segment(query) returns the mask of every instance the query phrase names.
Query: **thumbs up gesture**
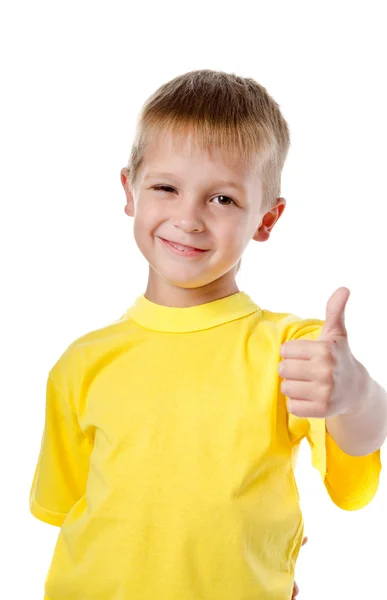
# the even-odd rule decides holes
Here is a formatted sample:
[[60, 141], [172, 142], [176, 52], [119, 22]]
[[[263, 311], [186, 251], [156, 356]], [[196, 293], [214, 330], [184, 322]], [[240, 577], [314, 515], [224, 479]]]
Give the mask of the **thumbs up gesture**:
[[284, 380], [281, 384], [281, 390], [288, 399], [288, 411], [295, 416], [317, 418], [325, 418], [345, 414], [354, 414], [360, 409], [357, 405], [359, 394], [359, 381], [361, 381], [363, 365], [355, 359], [349, 347], [347, 331], [345, 324], [345, 309], [350, 293], [349, 288], [341, 287], [332, 294], [327, 303], [326, 312], [326, 319], [318, 340], [292, 340], [282, 344], [280, 354], [284, 359], [279, 363], [278, 370], [279, 374]]

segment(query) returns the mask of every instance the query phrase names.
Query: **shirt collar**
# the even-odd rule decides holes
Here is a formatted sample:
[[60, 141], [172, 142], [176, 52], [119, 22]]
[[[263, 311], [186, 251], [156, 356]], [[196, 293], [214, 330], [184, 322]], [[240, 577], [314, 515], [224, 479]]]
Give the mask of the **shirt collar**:
[[191, 307], [170, 307], [154, 303], [147, 299], [144, 294], [138, 297], [135, 302], [126, 312], [127, 317], [133, 320], [143, 327], [156, 331], [180, 333], [204, 330], [241, 318], [261, 310], [245, 292], [238, 292], [223, 298]]

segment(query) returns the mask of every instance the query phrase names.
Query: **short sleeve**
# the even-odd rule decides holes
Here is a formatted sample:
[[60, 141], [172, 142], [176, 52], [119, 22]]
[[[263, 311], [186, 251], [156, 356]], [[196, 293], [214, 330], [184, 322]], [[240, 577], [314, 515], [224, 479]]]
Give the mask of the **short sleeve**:
[[[326, 429], [326, 419], [314, 418], [303, 418], [288, 414], [288, 424], [290, 436], [294, 450], [294, 456], [297, 457], [300, 440], [305, 436], [311, 448], [312, 466], [318, 470], [328, 493], [333, 502], [340, 508], [348, 511], [357, 510], [364, 507], [371, 502], [378, 489], [381, 469], [381, 449], [365, 456], [351, 456], [342, 451]], [[324, 322], [317, 320], [308, 320], [304, 328], [300, 328], [290, 339], [318, 339]]]
[[50, 372], [47, 382], [46, 397], [45, 422], [41, 445], [30, 494], [30, 511], [37, 518], [49, 524], [58, 526], [62, 525], [69, 510], [85, 493], [91, 449], [91, 443], [80, 428], [76, 414], [54, 381]]

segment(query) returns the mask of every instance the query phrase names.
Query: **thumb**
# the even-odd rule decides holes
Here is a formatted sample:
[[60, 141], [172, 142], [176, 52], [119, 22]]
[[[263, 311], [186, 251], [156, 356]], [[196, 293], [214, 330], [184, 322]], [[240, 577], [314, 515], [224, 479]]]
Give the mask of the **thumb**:
[[332, 341], [337, 338], [347, 338], [347, 330], [345, 324], [345, 308], [350, 295], [350, 290], [345, 287], [339, 288], [332, 294], [327, 303], [326, 312], [326, 319], [320, 335], [319, 340], [328, 341]]

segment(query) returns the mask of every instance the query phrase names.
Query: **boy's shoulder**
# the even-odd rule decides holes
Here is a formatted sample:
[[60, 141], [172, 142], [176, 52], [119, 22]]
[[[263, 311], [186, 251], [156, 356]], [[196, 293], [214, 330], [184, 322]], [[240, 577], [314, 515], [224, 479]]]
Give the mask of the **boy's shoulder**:
[[82, 334], [69, 343], [54, 364], [50, 370], [50, 376], [60, 385], [61, 381], [68, 380], [70, 373], [73, 378], [81, 377], [87, 363], [91, 357], [98, 358], [109, 352], [109, 349], [119, 347], [122, 343], [121, 337], [126, 336], [127, 338], [129, 320], [126, 311], [120, 318], [105, 325]]
[[276, 312], [266, 309], [262, 309], [262, 319], [261, 323], [265, 325], [268, 324], [276, 329], [277, 333], [281, 336], [282, 343], [290, 340], [303, 338], [313, 340], [318, 339], [325, 321], [321, 319], [310, 317], [306, 317], [302, 318], [295, 314], [286, 312]]

